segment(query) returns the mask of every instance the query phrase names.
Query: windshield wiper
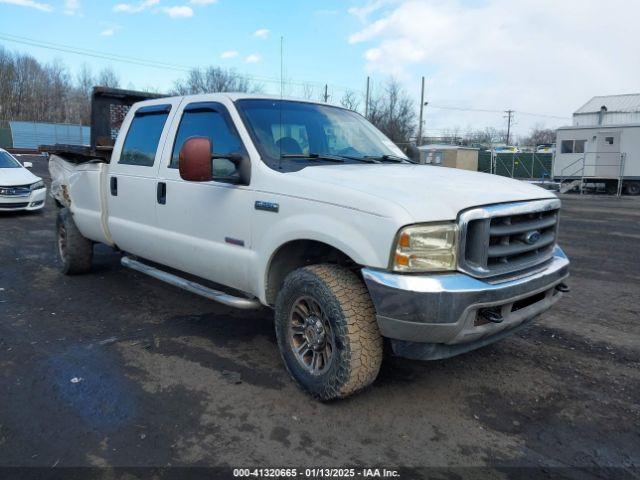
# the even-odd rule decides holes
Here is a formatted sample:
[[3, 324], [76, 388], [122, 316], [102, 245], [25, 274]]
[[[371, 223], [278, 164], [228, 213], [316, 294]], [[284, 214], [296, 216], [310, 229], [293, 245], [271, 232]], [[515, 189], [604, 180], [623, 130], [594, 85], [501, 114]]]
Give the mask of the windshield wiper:
[[352, 156], [342, 155], [342, 157], [352, 160], [358, 161], [366, 163], [381, 163], [379, 160], [374, 157], [366, 156], [359, 157], [357, 156]]
[[400, 163], [406, 162], [415, 164], [419, 162], [406, 158], [394, 155], [390, 155], [386, 154], [385, 155], [375, 156], [368, 156], [364, 158], [369, 158], [374, 159], [380, 161], [390, 161]]
[[344, 158], [337, 156], [325, 154], [309, 153], [308, 155], [302, 154], [281, 154], [280, 157], [281, 159], [294, 158], [298, 158], [308, 160], [320, 160], [336, 162], [340, 163], [344, 163]]
[[[365, 163], [381, 163], [381, 160], [386, 160], [386, 158], [373, 156], [359, 156], [341, 155], [329, 154], [309, 153], [308, 155], [302, 154], [282, 154], [280, 158], [284, 159], [287, 158], [297, 158], [311, 160], [323, 160], [337, 162], [343, 162], [346, 160], [344, 159], [357, 161]], [[403, 160], [400, 156], [397, 160]]]

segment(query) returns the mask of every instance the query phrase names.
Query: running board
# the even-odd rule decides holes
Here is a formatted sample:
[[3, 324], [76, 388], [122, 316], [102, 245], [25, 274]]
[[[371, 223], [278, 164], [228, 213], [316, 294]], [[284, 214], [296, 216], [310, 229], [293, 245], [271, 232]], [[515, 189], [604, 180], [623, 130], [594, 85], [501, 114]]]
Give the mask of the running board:
[[167, 283], [225, 305], [241, 309], [256, 309], [261, 307], [260, 302], [255, 298], [250, 298], [238, 297], [209, 288], [197, 283], [150, 266], [126, 256], [121, 258], [121, 264], [125, 267], [135, 270]]

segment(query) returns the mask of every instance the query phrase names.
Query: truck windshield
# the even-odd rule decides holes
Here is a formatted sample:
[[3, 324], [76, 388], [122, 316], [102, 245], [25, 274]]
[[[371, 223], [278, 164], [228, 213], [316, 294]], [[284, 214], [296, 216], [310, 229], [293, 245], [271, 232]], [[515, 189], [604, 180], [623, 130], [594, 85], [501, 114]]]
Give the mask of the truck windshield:
[[12, 157], [9, 153], [4, 151], [0, 151], [0, 168], [20, 168], [21, 166], [19, 162]]
[[[265, 163], [271, 167], [289, 171], [296, 170], [311, 165], [350, 163], [367, 164], [361, 160], [379, 159], [381, 161], [401, 161], [407, 159], [402, 151], [391, 141], [359, 114], [342, 108], [303, 102], [265, 99], [243, 99], [235, 102]], [[337, 157], [345, 162], [335, 163]]]

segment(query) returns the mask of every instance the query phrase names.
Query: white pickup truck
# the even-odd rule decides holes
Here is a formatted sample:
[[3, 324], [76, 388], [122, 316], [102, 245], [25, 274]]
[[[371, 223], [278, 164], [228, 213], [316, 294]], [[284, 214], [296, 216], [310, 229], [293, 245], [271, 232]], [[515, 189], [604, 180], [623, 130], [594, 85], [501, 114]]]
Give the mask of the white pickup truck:
[[157, 99], [135, 103], [125, 116], [109, 162], [72, 163], [53, 154], [50, 162], [56, 200], [63, 205], [57, 222], [60, 265], [66, 275], [90, 271], [94, 242], [107, 244], [123, 252], [122, 264], [190, 291], [238, 308], [274, 308], [277, 340], [286, 369], [304, 390], [322, 401], [347, 396], [371, 384], [377, 376], [383, 356], [383, 338], [396, 355], [417, 359], [442, 359], [489, 344], [515, 331], [552, 306], [567, 289], [568, 259], [556, 244], [560, 201], [550, 192], [517, 180], [449, 168], [414, 164], [387, 138], [358, 113], [324, 104], [243, 94], [214, 94]]

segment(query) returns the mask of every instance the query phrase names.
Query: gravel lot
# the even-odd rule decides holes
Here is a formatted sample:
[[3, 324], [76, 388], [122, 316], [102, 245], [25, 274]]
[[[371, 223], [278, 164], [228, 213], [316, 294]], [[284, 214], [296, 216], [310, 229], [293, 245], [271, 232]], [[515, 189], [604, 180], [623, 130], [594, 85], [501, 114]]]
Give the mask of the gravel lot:
[[[248, 313], [221, 306], [121, 267], [118, 254], [103, 246], [97, 248], [94, 271], [86, 276], [64, 277], [56, 271], [53, 240], [56, 209], [50, 201], [43, 214], [0, 214], [0, 466], [286, 466], [489, 467], [508, 476], [516, 475], [509, 467], [543, 467], [580, 479], [588, 473], [550, 467], [615, 468], [604, 473], [636, 478], [640, 473], [640, 198], [565, 196], [561, 224], [561, 243], [572, 260], [571, 292], [531, 327], [492, 346], [448, 360], [424, 363], [399, 359], [388, 359], [374, 387], [352, 398], [327, 404], [318, 403], [299, 391], [287, 375], [279, 358], [270, 311]], [[35, 173], [48, 178], [45, 161], [36, 159]], [[424, 469], [404, 477], [424, 475]]]

